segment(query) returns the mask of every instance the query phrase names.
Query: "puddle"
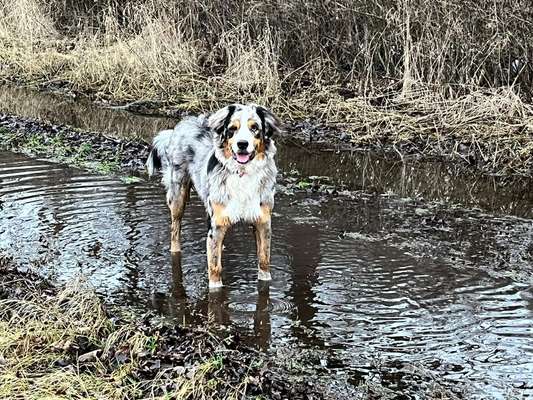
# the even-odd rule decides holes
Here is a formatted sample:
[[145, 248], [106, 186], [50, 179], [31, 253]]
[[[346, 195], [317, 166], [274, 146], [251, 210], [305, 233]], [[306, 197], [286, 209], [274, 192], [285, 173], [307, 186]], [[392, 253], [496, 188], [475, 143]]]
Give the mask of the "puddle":
[[149, 140], [155, 132], [175, 126], [176, 121], [170, 118], [154, 117], [134, 114], [125, 110], [101, 107], [82, 97], [75, 98], [58, 93], [42, 92], [24, 88], [5, 85], [0, 85], [0, 112], [17, 115], [22, 117], [35, 118], [57, 124], [63, 124], [84, 130], [95, 132], [105, 132], [121, 137], [137, 137]]
[[[376, 359], [384, 365], [391, 362], [416, 364], [431, 374], [471, 387], [473, 398], [501, 398], [533, 396], [533, 289], [529, 275], [533, 253], [533, 194], [530, 181], [517, 179], [504, 181], [457, 171], [453, 165], [388, 161], [369, 155], [343, 153], [337, 157], [299, 145], [285, 137], [279, 147], [279, 163], [284, 175], [306, 180], [308, 176], [330, 176], [336, 185], [359, 191], [353, 199], [306, 194], [278, 195], [273, 222], [272, 284], [265, 287], [257, 285], [255, 252], [250, 228], [240, 225], [226, 239], [223, 279], [226, 287], [217, 295], [208, 294], [205, 255], [205, 210], [194, 194], [183, 221], [183, 257], [171, 258], [169, 251], [169, 214], [164, 202], [164, 193], [157, 181], [126, 184], [118, 178], [101, 176], [8, 152], [0, 152], [0, 249], [22, 262], [29, 262], [62, 281], [84, 273], [110, 304], [130, 306], [142, 312], [151, 308], [184, 324], [193, 324], [206, 314], [220, 323], [235, 322], [253, 345], [271, 351], [282, 348], [325, 350], [332, 358], [320, 361], [322, 367], [357, 384], [373, 377]], [[158, 129], [174, 124], [171, 120], [137, 116], [123, 111], [109, 110], [48, 94], [3, 87], [0, 93], [0, 111], [67, 124], [87, 130], [150, 138]], [[400, 367], [391, 372], [390, 385], [406, 372]], [[526, 271], [516, 280], [511, 271]], [[501, 274], [488, 274], [486, 270], [500, 270]]]
[[[476, 268], [458, 268], [459, 264], [479, 267], [498, 261], [498, 254], [532, 252], [533, 220], [510, 217], [492, 217], [470, 211], [424, 208], [414, 202], [389, 196], [367, 195], [349, 202], [343, 199], [279, 195], [273, 222], [273, 281], [269, 287], [257, 287], [254, 249], [250, 229], [243, 225], [233, 230], [226, 242], [223, 277], [226, 287], [217, 295], [208, 295], [204, 247], [205, 215], [202, 204], [194, 194], [183, 222], [183, 257], [172, 259], [169, 252], [168, 214], [164, 201], [164, 193], [156, 181], [125, 184], [117, 178], [105, 177], [7, 152], [0, 152], [0, 250], [40, 266], [41, 270], [63, 280], [84, 273], [111, 304], [131, 306], [139, 310], [154, 309], [185, 324], [194, 324], [199, 315], [209, 315], [220, 323], [235, 322], [258, 348], [273, 350], [284, 347], [328, 350], [338, 362], [331, 370], [358, 382], [372, 375], [371, 359], [414, 362], [453, 382], [473, 382], [473, 391], [483, 397], [506, 398], [510, 393], [533, 394], [533, 289], [505, 278], [493, 278]], [[426, 226], [427, 215], [438, 215], [439, 224]]]

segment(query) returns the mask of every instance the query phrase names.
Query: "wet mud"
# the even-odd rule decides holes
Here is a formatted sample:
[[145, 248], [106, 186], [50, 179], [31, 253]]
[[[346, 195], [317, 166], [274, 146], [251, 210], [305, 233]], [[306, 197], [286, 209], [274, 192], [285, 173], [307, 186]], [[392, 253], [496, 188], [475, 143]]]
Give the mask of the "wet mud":
[[[291, 360], [291, 353], [306, 354], [308, 369], [376, 397], [447, 395], [470, 398], [505, 398], [533, 395], [533, 280], [533, 218], [530, 181], [462, 174], [450, 164], [403, 163], [369, 154], [345, 153], [334, 155], [286, 137], [280, 139], [279, 162], [282, 172], [273, 220], [272, 283], [268, 286], [257, 286], [255, 257], [251, 232], [247, 226], [236, 227], [227, 239], [224, 260], [224, 289], [214, 295], [207, 290], [205, 258], [205, 212], [194, 194], [184, 217], [182, 257], [171, 257], [169, 250], [169, 216], [158, 180], [128, 180], [122, 175], [106, 176], [6, 151], [0, 152], [0, 251], [10, 255], [17, 262], [36, 265], [42, 273], [65, 281], [80, 273], [87, 276], [109, 305], [145, 312], [150, 310], [184, 326], [195, 326], [208, 319], [220, 326], [237, 326], [244, 342], [267, 353]], [[124, 161], [136, 157], [139, 161], [121, 164], [125, 170], [139, 171], [147, 148], [125, 152]], [[0, 121], [12, 135], [15, 117], [5, 117]], [[97, 135], [87, 135], [82, 140], [100, 140]], [[48, 124], [33, 121], [38, 131]], [[19, 132], [29, 131], [23, 124]]]
[[0, 114], [0, 138], [2, 142], [0, 148], [24, 153], [31, 156], [40, 156], [59, 162], [100, 172], [115, 173], [120, 171], [124, 174], [138, 174], [144, 171], [146, 160], [150, 151], [149, 144], [141, 139], [132, 139], [113, 137], [108, 134], [77, 130], [65, 125], [60, 125], [42, 122], [38, 120], [22, 118], [12, 115]]

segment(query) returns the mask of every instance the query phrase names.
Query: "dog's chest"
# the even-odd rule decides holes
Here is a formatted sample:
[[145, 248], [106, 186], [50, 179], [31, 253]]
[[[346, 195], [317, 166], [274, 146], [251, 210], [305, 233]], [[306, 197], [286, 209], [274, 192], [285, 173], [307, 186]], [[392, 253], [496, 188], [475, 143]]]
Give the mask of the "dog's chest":
[[258, 219], [261, 215], [260, 200], [261, 198], [260, 193], [262, 189], [261, 184], [261, 180], [255, 175], [245, 174], [241, 176], [238, 174], [231, 174], [226, 180], [226, 189], [228, 196], [228, 201], [226, 205], [226, 213], [229, 219], [234, 223], [240, 221], [253, 221]]

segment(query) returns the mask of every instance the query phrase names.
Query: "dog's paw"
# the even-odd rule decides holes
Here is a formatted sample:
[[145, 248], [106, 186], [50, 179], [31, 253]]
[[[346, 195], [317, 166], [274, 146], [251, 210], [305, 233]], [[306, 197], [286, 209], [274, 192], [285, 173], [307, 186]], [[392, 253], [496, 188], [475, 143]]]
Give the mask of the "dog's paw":
[[223, 287], [222, 281], [209, 281], [209, 290], [215, 290], [219, 289]]
[[272, 280], [270, 272], [266, 272], [259, 269], [258, 272], [258, 280], [263, 281], [268, 281]]

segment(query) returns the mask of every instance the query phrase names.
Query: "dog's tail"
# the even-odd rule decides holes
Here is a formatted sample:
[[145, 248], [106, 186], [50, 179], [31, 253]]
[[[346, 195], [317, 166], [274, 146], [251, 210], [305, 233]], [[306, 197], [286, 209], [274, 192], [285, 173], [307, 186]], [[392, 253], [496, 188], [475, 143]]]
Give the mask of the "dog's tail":
[[156, 172], [157, 171], [161, 170], [162, 166], [162, 161], [160, 156], [156, 147], [152, 147], [147, 160], [146, 165], [148, 172], [149, 176], [153, 176]]
[[150, 176], [154, 175], [157, 171], [162, 169], [164, 166], [169, 164], [168, 152], [172, 150], [171, 147], [171, 141], [173, 130], [163, 130], [157, 134], [153, 141], [149, 155], [146, 164], [147, 169]]

